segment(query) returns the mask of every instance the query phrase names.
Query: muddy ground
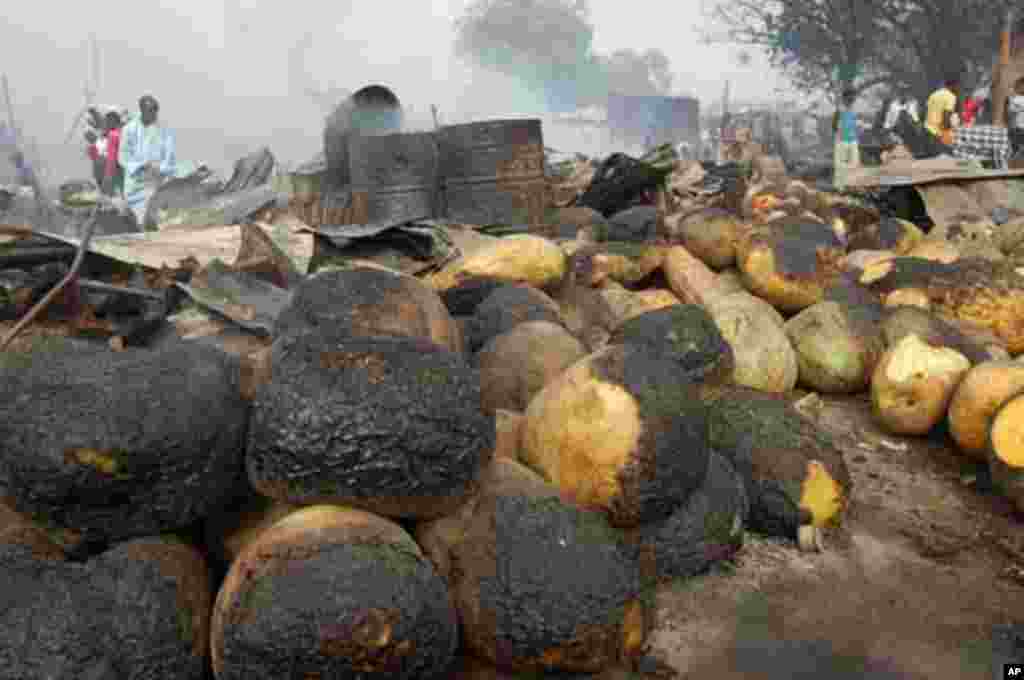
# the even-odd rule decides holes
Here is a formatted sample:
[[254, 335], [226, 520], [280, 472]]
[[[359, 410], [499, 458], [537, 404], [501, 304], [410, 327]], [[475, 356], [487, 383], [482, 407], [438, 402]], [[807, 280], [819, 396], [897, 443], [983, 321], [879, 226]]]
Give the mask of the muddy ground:
[[[806, 413], [835, 434], [843, 449], [855, 486], [849, 514], [842, 528], [830, 532], [822, 554], [800, 554], [793, 544], [751, 536], [735, 562], [703, 577], [661, 589], [658, 628], [652, 640], [653, 654], [687, 678], [837, 678], [844, 677], [991, 678], [999, 647], [992, 646], [993, 626], [1024, 623], [1024, 518], [1014, 515], [1011, 505], [992, 492], [985, 468], [964, 463], [944, 432], [928, 438], [899, 438], [884, 434], [873, 424], [867, 397], [817, 399]], [[872, 668], [890, 668], [900, 674], [826, 674], [809, 659], [818, 648], [799, 641], [825, 641], [835, 655], [874, 659]], [[796, 645], [788, 654], [777, 645], [780, 640]], [[775, 654], [778, 666], [765, 663]]]

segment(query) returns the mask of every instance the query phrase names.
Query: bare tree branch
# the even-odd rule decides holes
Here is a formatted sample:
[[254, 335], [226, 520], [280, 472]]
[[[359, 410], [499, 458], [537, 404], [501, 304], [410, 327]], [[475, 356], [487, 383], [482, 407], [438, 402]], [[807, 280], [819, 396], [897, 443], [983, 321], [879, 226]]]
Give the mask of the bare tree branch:
[[[707, 0], [703, 12], [710, 22], [702, 29], [707, 42], [736, 44], [760, 48], [775, 68], [783, 71], [794, 86], [803, 91], [835, 94], [840, 89], [847, 86], [860, 93], [883, 84], [888, 90], [923, 97], [951, 70], [959, 72], [967, 86], [987, 81], [992, 65], [1001, 11], [1015, 0], [790, 0]], [[796, 47], [783, 47], [784, 42], [795, 43]]]

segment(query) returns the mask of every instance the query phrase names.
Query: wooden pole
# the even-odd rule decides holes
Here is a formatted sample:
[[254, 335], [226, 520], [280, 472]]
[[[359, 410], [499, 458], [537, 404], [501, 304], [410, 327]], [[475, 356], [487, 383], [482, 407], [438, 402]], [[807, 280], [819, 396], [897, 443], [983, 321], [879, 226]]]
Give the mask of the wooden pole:
[[1006, 13], [1004, 25], [1000, 37], [1000, 43], [999, 58], [993, 80], [992, 102], [993, 110], [993, 124], [1005, 128], [1007, 124], [1006, 115], [1006, 105], [1012, 87], [1010, 67], [1011, 55], [1010, 53], [1014, 19], [1014, 8], [1009, 8]]

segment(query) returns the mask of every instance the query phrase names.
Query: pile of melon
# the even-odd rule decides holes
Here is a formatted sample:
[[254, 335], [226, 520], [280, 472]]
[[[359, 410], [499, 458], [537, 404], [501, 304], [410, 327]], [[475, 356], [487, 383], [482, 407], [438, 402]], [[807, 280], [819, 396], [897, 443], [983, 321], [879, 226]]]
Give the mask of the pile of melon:
[[[837, 447], [783, 399], [734, 384], [735, 351], [703, 306], [683, 303], [667, 287], [638, 294], [620, 285], [613, 293], [642, 301], [623, 308], [587, 282], [587, 265], [561, 245], [533, 235], [495, 239], [424, 280], [376, 267], [337, 268], [310, 275], [296, 289], [258, 366], [195, 341], [173, 340], [154, 348], [111, 353], [69, 342], [3, 357], [0, 368], [0, 573], [16, 584], [0, 611], [4, 676], [21, 678], [192, 677], [331, 677], [446, 678], [458, 673], [602, 673], [642, 658], [654, 620], [654, 593], [660, 581], [693, 578], [740, 551], [746, 528], [798, 540], [813, 548], [819, 529], [839, 520], [849, 493], [849, 476]], [[590, 269], [632, 267], [633, 257], [590, 254]]]
[[761, 391], [787, 393], [795, 389], [827, 395], [862, 395], [869, 396], [878, 425], [893, 435], [914, 437], [945, 431], [966, 459], [988, 466], [995, 487], [1024, 512], [1024, 391], [1020, 358], [1024, 350], [1024, 252], [1021, 248], [1024, 216], [1003, 224], [936, 224], [927, 234], [910, 222], [883, 216], [855, 200], [814, 192], [797, 180], [749, 187], [742, 217], [714, 208], [669, 217], [663, 269], [665, 281], [681, 300], [703, 303], [737, 353], [736, 382]]
[[1003, 489], [1021, 501], [1023, 369], [1009, 357], [1024, 350], [1022, 278], [1005, 263], [958, 258], [907, 223], [875, 219], [865, 209], [825, 199], [794, 184], [777, 190], [776, 212], [739, 218], [714, 208], [668, 220], [659, 242], [607, 242], [596, 212], [573, 239], [557, 241], [534, 235], [475, 237], [460, 258], [420, 278], [361, 264], [318, 271], [298, 284], [267, 348], [240, 359], [193, 340], [112, 354], [72, 344], [0, 358], [0, 577], [13, 582], [0, 609], [0, 678], [200, 678], [211, 669], [216, 678], [439, 678], [526, 673], [587, 675], [627, 667], [645, 653], [658, 583], [695, 577], [741, 553], [745, 530], [791, 539], [804, 549], [819, 549], [824, 530], [842, 521], [851, 493], [851, 478], [837, 444], [793, 405], [795, 387], [828, 394], [870, 394], [880, 423], [898, 434], [924, 434], [945, 419], [964, 453], [988, 460]]

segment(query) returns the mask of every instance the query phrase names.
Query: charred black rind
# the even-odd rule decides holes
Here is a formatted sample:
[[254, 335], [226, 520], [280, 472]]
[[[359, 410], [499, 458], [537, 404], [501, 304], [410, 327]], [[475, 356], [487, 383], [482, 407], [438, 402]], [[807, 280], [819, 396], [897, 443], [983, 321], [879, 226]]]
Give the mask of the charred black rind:
[[707, 396], [710, 441], [713, 448], [731, 461], [744, 479], [751, 505], [749, 527], [764, 534], [794, 538], [799, 526], [809, 522], [809, 514], [799, 508], [807, 462], [814, 460], [821, 462], [829, 474], [843, 489], [848, 498], [853, 483], [840, 450], [830, 436], [805, 418], [782, 396], [740, 387], [727, 387]]
[[442, 292], [441, 298], [449, 313], [455, 316], [470, 316], [474, 314], [478, 306], [493, 293], [500, 288], [507, 286], [508, 282], [500, 279], [488, 277], [475, 277], [461, 281], [453, 287]]
[[704, 308], [698, 305], [685, 304], [649, 311], [626, 320], [614, 331], [609, 339], [609, 344], [625, 344], [643, 347], [651, 352], [675, 361], [694, 379], [722, 382], [731, 379], [735, 366], [735, 357], [732, 348], [722, 335], [714, 321]]
[[379, 316], [387, 316], [389, 302], [407, 302], [410, 298], [410, 287], [423, 285], [397, 274], [375, 269], [330, 270], [306, 279], [298, 287], [290, 303], [281, 313], [275, 325], [275, 336], [315, 329], [330, 333], [339, 338], [354, 336], [378, 336], [391, 334], [374, 323]]
[[855, 232], [849, 238], [848, 247], [850, 251], [863, 250], [891, 250], [900, 245], [907, 233], [905, 226], [897, 219], [886, 217]]
[[635, 398], [642, 423], [642, 430], [633, 461], [618, 473], [623, 495], [614, 500], [608, 511], [612, 525], [627, 527], [666, 519], [698, 489], [705, 479], [709, 457], [707, 413], [699, 397], [696, 381], [675, 361], [651, 354], [642, 347], [616, 345], [591, 359], [590, 364], [595, 380], [618, 385]]
[[708, 570], [713, 564], [730, 558], [741, 549], [743, 541], [743, 528], [748, 520], [750, 507], [743, 478], [727, 458], [713, 450], [710, 454], [707, 475], [702, 487], [695, 492], [685, 504], [664, 521], [640, 527], [636, 532], [638, 549], [652, 553], [657, 578], [661, 581], [692, 577]]
[[769, 231], [771, 248], [774, 255], [776, 269], [782, 276], [797, 277], [817, 277], [821, 272], [819, 252], [823, 250], [841, 252], [843, 247], [833, 230], [827, 225], [811, 220], [797, 218], [780, 220], [772, 225]]
[[[425, 341], [397, 337], [353, 338], [336, 342], [320, 333], [310, 332], [278, 339], [273, 346], [274, 376], [254, 401], [246, 464], [250, 481], [264, 492], [273, 485], [275, 498], [292, 503], [331, 502], [349, 504], [388, 516], [405, 516], [382, 499], [404, 500], [421, 505], [423, 513], [430, 505], [443, 515], [472, 491], [496, 444], [495, 416], [482, 414], [479, 373], [467, 365], [462, 357]], [[323, 365], [322, 361], [350, 353], [366, 356], [371, 366], [356, 362], [344, 368]]]
[[[514, 669], [533, 664], [538, 671], [544, 650], [568, 644], [589, 628], [621, 635], [621, 626], [627, 605], [643, 595], [643, 583], [639, 566], [624, 541], [623, 533], [610, 527], [602, 515], [566, 505], [556, 498], [530, 499], [519, 496], [500, 496], [488, 499], [469, 527], [466, 540], [456, 546], [455, 556], [459, 563], [478, 565], [466, 573], [476, 579], [473, 587], [458, 590], [477, 594], [482, 621], [466, 634], [481, 644], [480, 638], [489, 638], [494, 647], [476, 653], [493, 659], [499, 667]], [[608, 650], [592, 649], [589, 661], [599, 666], [575, 670], [598, 671], [607, 666], [609, 659], [600, 656]]]
[[919, 288], [929, 291], [967, 291], [974, 288], [992, 291], [997, 295], [1001, 292], [1007, 293], [1024, 291], [1024, 277], [1017, 273], [1012, 263], [996, 262], [979, 258], [967, 258], [948, 264], [919, 258], [899, 257], [890, 261], [892, 268], [886, 275], [871, 284], [872, 289], [882, 293], [888, 293], [903, 288]]
[[[181, 341], [155, 351], [129, 349], [123, 352], [52, 353], [16, 367], [0, 368], [0, 464], [15, 508], [41, 521], [81, 532], [87, 541], [120, 540], [184, 527], [213, 511], [231, 494], [241, 473], [249, 408], [241, 393], [238, 361], [214, 348]], [[115, 452], [123, 471], [114, 476], [68, 459], [68, 451], [79, 447]]]
[[[909, 333], [916, 332], [926, 342], [934, 346], [953, 349], [964, 355], [973, 365], [993, 359], [986, 349], [963, 334], [960, 330], [931, 313], [921, 308], [910, 306], [900, 306], [889, 309], [882, 328], [888, 345], [893, 346]], [[908, 318], [901, 323], [912, 324], [914, 330], [908, 329], [906, 333], [899, 334], [889, 325], [901, 321], [901, 317]]]
[[[37, 559], [23, 545], [0, 545], [0, 575], [5, 585], [0, 591], [0, 680], [76, 680], [89, 677], [138, 679], [155, 678], [180, 678], [187, 680], [204, 678], [206, 659], [193, 653], [192, 643], [184, 638], [180, 625], [179, 585], [162, 573], [157, 565], [130, 555], [134, 542], [124, 543], [84, 564]], [[153, 543], [154, 539], [141, 539], [138, 543]]]
[[561, 326], [563, 324], [559, 314], [544, 294], [537, 290], [525, 285], [505, 285], [492, 293], [479, 305], [465, 328], [465, 339], [467, 351], [475, 353], [491, 339], [509, 331], [521, 323], [532, 321], [547, 321]]
[[[392, 545], [329, 544], [249, 583], [225, 615], [223, 643], [223, 671], [219, 680], [249, 680], [253, 678], [305, 678], [315, 673], [319, 677], [357, 680], [378, 675], [353, 668], [352, 660], [344, 654], [331, 656], [332, 646], [342, 646], [352, 638], [345, 626], [370, 610], [396, 611], [391, 638], [394, 642], [411, 641], [411, 653], [390, 669], [381, 669], [378, 676], [402, 680], [444, 678], [451, 666], [458, 643], [458, 621], [447, 587], [426, 559], [409, 553], [394, 558], [403, 562], [402, 568], [392, 568], [375, 557], [378, 553], [395, 549]], [[260, 595], [252, 589], [264, 590], [258, 607], [252, 599]]]

